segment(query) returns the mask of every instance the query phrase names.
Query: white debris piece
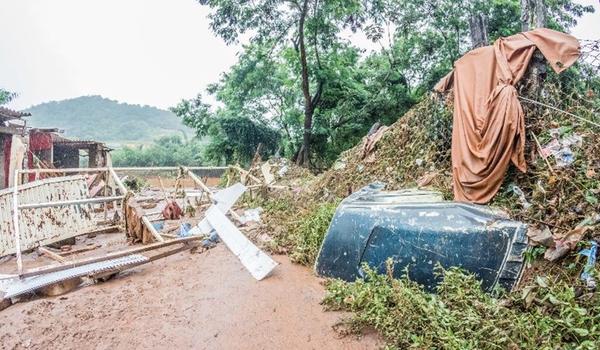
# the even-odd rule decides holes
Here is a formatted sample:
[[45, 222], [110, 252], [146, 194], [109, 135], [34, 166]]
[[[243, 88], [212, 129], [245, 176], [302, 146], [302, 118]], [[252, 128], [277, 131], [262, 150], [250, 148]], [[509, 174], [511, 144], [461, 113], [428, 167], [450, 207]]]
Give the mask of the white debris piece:
[[246, 237], [238, 229], [216, 206], [209, 208], [206, 214], [206, 218], [208, 222], [217, 232], [219, 236], [231, 251], [239, 258], [242, 263], [255, 279], [261, 280], [268, 276], [273, 269], [277, 266], [277, 263], [257, 247]]

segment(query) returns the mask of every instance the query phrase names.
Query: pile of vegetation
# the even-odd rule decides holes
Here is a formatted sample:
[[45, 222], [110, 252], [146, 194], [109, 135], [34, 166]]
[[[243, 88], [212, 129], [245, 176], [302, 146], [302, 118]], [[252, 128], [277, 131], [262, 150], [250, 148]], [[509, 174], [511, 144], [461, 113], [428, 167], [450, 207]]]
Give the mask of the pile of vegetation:
[[[330, 309], [352, 311], [355, 315], [344, 323], [346, 332], [357, 332], [369, 326], [378, 330], [392, 347], [403, 348], [475, 349], [526, 348], [595, 349], [600, 340], [600, 295], [583, 287], [579, 277], [583, 269], [583, 260], [577, 257], [576, 252], [586, 246], [587, 239], [600, 239], [600, 228], [592, 222], [598, 220], [600, 184], [600, 146], [597, 129], [600, 89], [597, 77], [587, 78], [578, 66], [567, 72], [564, 77], [551, 75], [545, 80], [541, 94], [536, 94], [537, 101], [563, 110], [523, 103], [526, 115], [527, 136], [526, 149], [528, 171], [524, 174], [511, 168], [506, 175], [504, 184], [490, 205], [504, 209], [512, 218], [526, 222], [532, 227], [547, 227], [556, 237], [565, 234], [584, 222], [591, 225], [585, 238], [571, 254], [554, 264], [537, 260], [544, 252], [544, 246], [528, 251], [526, 259], [533, 267], [526, 272], [518, 290], [508, 294], [498, 291], [493, 295], [484, 293], [475, 277], [455, 269], [443, 272], [444, 278], [434, 295], [405, 278], [397, 280], [370, 270], [366, 279], [354, 282], [330, 281], [325, 304]], [[344, 153], [331, 169], [314, 179], [305, 191], [295, 194], [279, 205], [267, 209], [267, 222], [271, 222], [279, 238], [274, 241], [290, 250], [292, 257], [304, 252], [299, 262], [311, 266], [316, 256], [311, 248], [320, 245], [329, 224], [322, 214], [329, 207], [328, 215], [332, 215], [339, 199], [373, 181], [385, 181], [389, 189], [416, 187], [420, 184], [444, 193], [451, 200], [451, 98], [432, 95], [425, 98], [387, 130], [370, 157], [364, 157], [362, 142]], [[562, 166], [554, 157], [542, 158], [540, 149], [556, 138], [581, 137], [581, 144], [573, 147], [573, 162]], [[598, 278], [600, 271], [597, 267], [590, 272]], [[523, 96], [533, 98], [523, 86]]]
[[406, 278], [396, 279], [391, 277], [392, 265], [388, 262], [388, 275], [381, 275], [366, 266], [367, 279], [351, 283], [335, 280], [329, 281], [324, 304], [329, 310], [341, 310], [354, 312], [354, 316], [342, 322], [340, 332], [347, 333], [359, 332], [368, 327], [376, 329], [387, 341], [389, 348], [399, 349], [596, 349], [600, 341], [600, 293], [587, 293], [584, 288], [568, 281], [538, 277], [533, 284], [522, 290], [498, 298], [483, 292], [476, 277], [454, 268], [439, 273], [444, 277], [434, 294], [424, 291], [421, 286]]

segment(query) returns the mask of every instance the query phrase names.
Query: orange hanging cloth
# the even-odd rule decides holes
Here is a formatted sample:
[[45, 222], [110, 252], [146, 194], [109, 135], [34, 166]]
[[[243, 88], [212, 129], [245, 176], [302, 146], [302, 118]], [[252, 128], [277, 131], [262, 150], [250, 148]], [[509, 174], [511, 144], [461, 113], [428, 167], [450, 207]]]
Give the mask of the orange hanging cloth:
[[452, 163], [455, 200], [483, 204], [489, 202], [500, 188], [510, 161], [522, 172], [527, 171], [524, 155], [525, 135], [524, 114], [518, 98], [515, 86], [522, 77], [536, 48], [540, 50], [555, 72], [560, 73], [575, 63], [579, 56], [579, 41], [570, 35], [548, 29], [538, 29], [508, 37], [499, 39], [491, 46], [482, 47], [471, 51], [455, 62], [455, 68], [434, 87], [435, 91], [442, 92], [452, 88], [454, 92], [454, 108], [452, 146]]

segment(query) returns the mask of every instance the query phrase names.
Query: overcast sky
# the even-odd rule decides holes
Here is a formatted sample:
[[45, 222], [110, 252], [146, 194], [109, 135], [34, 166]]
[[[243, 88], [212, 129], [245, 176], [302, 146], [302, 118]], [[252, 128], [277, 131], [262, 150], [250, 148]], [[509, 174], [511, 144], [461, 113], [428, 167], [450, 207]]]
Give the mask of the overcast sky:
[[[42, 102], [96, 94], [128, 103], [145, 104], [166, 108], [175, 105], [180, 99], [193, 97], [210, 83], [217, 81], [220, 74], [235, 63], [239, 47], [228, 47], [210, 32], [207, 9], [192, 0], [0, 0], [0, 87], [18, 92], [20, 96], [8, 107], [22, 109]], [[596, 13], [582, 18], [574, 33], [578, 38], [600, 39], [600, 8], [598, 0], [579, 0], [578, 2], [595, 5]]]

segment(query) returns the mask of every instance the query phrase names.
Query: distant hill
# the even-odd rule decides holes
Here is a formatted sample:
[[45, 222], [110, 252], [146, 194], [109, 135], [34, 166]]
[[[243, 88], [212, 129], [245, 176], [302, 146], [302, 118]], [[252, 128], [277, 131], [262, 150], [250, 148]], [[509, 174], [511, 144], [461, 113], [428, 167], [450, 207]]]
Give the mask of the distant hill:
[[32, 116], [27, 118], [29, 127], [54, 127], [65, 130], [65, 137], [80, 139], [90, 139], [105, 142], [113, 146], [117, 146], [137, 144], [147, 144], [160, 137], [169, 135], [192, 136], [193, 130], [183, 125], [180, 120], [172, 112], [154, 107], [128, 104], [97, 96], [84, 96], [76, 98], [39, 104], [28, 109]]

